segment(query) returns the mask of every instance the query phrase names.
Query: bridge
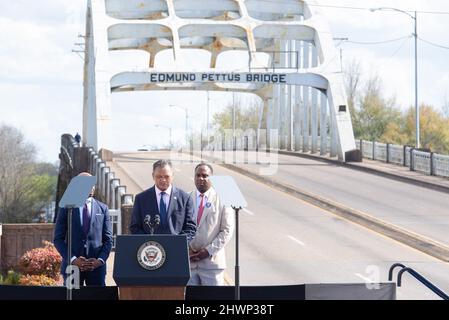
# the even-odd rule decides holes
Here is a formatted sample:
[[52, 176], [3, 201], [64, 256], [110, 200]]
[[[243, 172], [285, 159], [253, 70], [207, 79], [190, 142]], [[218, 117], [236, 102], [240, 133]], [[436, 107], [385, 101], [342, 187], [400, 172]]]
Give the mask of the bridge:
[[[216, 173], [234, 177], [250, 205], [241, 214], [241, 280], [243, 285], [283, 285], [305, 283], [336, 283], [359, 284], [382, 293], [383, 285], [392, 281], [388, 277], [389, 267], [398, 262], [413, 268], [444, 291], [449, 291], [449, 239], [447, 235], [449, 182], [438, 176], [447, 176], [447, 157], [408, 147], [364, 141], [355, 142], [339, 64], [333, 57], [335, 53], [331, 36], [322, 17], [311, 5], [315, 1], [199, 0], [142, 0], [138, 1], [90, 0], [87, 9], [84, 93], [83, 141], [79, 146], [68, 134], [61, 137], [61, 172], [58, 183], [59, 196], [69, 179], [81, 171], [90, 171], [97, 176], [98, 197], [108, 204], [114, 219], [114, 234], [126, 234], [134, 196], [152, 185], [151, 171], [153, 161], [170, 158], [174, 164], [176, 185], [187, 191], [193, 190], [193, 167], [202, 160], [213, 162]], [[109, 147], [114, 135], [107, 127], [112, 116], [110, 97], [115, 92], [128, 92], [140, 90], [191, 90], [245, 92], [257, 95], [262, 101], [257, 130], [245, 132], [230, 130], [222, 134], [216, 133], [207, 141], [188, 138], [186, 144], [174, 150], [114, 152]], [[108, 68], [108, 51], [141, 49], [149, 53], [148, 65], [114, 74]], [[398, 299], [438, 299], [437, 292], [407, 274], [393, 296]], [[218, 59], [225, 51], [244, 51], [249, 65], [243, 69], [219, 69]], [[199, 70], [191, 69], [182, 58], [191, 49], [207, 50], [210, 54], [209, 67]], [[173, 54], [172, 66], [157, 66], [157, 54], [165, 50]], [[233, 283], [233, 242], [227, 248], [229, 285]]]

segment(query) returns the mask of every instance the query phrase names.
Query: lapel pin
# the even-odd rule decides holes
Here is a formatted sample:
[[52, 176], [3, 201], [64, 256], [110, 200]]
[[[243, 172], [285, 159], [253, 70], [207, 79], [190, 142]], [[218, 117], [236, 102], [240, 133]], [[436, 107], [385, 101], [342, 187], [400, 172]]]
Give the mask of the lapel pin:
[[207, 208], [210, 208], [211, 207], [211, 203], [209, 202], [207, 202], [206, 205]]

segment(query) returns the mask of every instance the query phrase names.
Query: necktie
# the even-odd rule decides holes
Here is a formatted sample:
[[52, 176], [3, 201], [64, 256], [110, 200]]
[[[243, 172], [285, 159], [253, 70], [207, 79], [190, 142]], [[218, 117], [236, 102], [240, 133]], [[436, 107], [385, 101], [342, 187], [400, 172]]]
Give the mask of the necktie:
[[203, 202], [204, 198], [204, 194], [200, 194], [201, 199], [198, 211], [197, 220], [197, 225], [199, 225], [204, 209], [204, 204]]
[[90, 217], [87, 205], [87, 203], [85, 203], [83, 210], [83, 230], [84, 236], [86, 239], [89, 232], [90, 226]]
[[167, 225], [167, 212], [164, 200], [164, 195], [166, 194], [165, 192], [161, 192], [160, 195], [160, 199], [159, 210], [161, 221], [161, 226], [164, 227]]

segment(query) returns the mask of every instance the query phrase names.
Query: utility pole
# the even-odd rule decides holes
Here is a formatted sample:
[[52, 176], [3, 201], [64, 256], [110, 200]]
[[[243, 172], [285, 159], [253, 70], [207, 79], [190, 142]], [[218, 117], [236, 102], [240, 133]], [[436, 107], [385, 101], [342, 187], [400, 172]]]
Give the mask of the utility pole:
[[185, 107], [183, 107], [175, 105], [170, 104], [169, 107], [174, 107], [182, 109], [185, 113], [185, 131], [186, 147], [187, 147], [189, 143], [188, 134], [188, 109]]
[[207, 115], [206, 128], [207, 144], [208, 146], [210, 142], [209, 129], [209, 103], [210, 99], [209, 95], [209, 91], [207, 91]]
[[[340, 72], [343, 73], [343, 48], [340, 47], [339, 52], [340, 50], [340, 64], [341, 68]], [[342, 42], [350, 40], [346, 37], [340, 37], [342, 38], [335, 37], [337, 38], [333, 38], [333, 40], [336, 40], [341, 41], [336, 45], [339, 46]]]
[[414, 15], [411, 15], [409, 12], [395, 8], [389, 7], [383, 7], [379, 8], [371, 8], [370, 10], [371, 12], [380, 11], [394, 11], [399, 12], [405, 14], [411, 18], [414, 22], [414, 34], [413, 32], [414, 40], [414, 47], [415, 51], [414, 54], [415, 64], [414, 68], [415, 74], [415, 122], [416, 144], [416, 148], [420, 148], [420, 114], [418, 100], [418, 43], [417, 20], [417, 11], [414, 11]]
[[235, 135], [236, 125], [236, 118], [235, 101], [235, 92], [233, 92], [233, 111], [232, 115], [233, 131], [233, 150], [237, 149], [236, 148], [236, 139]]

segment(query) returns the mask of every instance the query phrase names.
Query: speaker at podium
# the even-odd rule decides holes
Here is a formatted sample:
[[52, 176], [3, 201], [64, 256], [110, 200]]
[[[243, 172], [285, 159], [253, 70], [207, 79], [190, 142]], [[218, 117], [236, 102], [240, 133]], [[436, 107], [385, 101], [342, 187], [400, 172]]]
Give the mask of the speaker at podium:
[[123, 235], [117, 236], [116, 243], [113, 277], [119, 289], [119, 300], [185, 300], [185, 289], [190, 277], [187, 236], [183, 235], [156, 235], [140, 234], [138, 235]]

